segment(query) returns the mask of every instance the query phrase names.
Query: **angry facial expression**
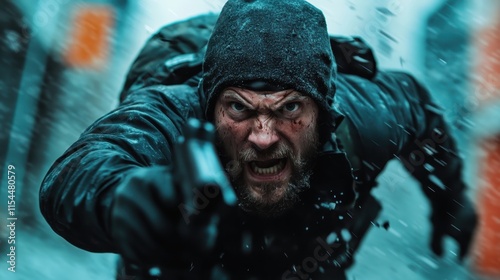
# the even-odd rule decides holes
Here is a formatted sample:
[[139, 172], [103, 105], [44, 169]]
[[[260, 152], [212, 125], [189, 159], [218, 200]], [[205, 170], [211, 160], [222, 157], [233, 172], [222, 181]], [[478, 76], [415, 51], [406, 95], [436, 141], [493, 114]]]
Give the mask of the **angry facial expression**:
[[240, 206], [247, 211], [269, 217], [278, 216], [294, 206], [299, 199], [299, 193], [309, 187], [309, 179], [312, 172], [312, 163], [316, 155], [319, 144], [317, 127], [318, 108], [315, 102], [309, 97], [293, 90], [287, 90], [274, 92], [264, 91], [258, 91], [231, 87], [224, 90], [219, 96], [216, 103], [214, 118], [217, 130], [218, 146], [228, 173], [240, 201]]

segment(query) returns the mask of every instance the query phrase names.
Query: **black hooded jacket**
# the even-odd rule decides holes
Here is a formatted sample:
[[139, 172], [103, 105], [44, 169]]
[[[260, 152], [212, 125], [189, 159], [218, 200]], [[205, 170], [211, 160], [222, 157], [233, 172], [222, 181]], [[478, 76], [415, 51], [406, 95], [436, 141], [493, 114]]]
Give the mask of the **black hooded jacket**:
[[[129, 90], [123, 92], [121, 104], [114, 110], [94, 122], [80, 137], [52, 166], [41, 185], [40, 194], [41, 211], [53, 230], [75, 246], [93, 252], [118, 252], [109, 235], [108, 217], [113, 201], [114, 191], [126, 176], [138, 168], [172, 164], [173, 143], [181, 133], [181, 128], [188, 118], [204, 119], [205, 97], [199, 94], [197, 87], [200, 76], [196, 75], [177, 84], [162, 84], [153, 70], [128, 85]], [[404, 73], [379, 71], [372, 80], [356, 75], [339, 73], [336, 84], [337, 89], [334, 105], [346, 117], [342, 124], [348, 135], [339, 136], [355, 169], [360, 171], [360, 193], [368, 192], [375, 179], [390, 159], [399, 158], [405, 166], [422, 184], [424, 191], [431, 185], [427, 178], [428, 172], [424, 167], [424, 163], [431, 162], [442, 152], [430, 153], [418, 145], [430, 139], [444, 139], [433, 135], [438, 129], [443, 135], [448, 132], [437, 107], [432, 102], [428, 92], [409, 75]], [[458, 158], [449, 154], [442, 157], [449, 163], [447, 169], [436, 166], [435, 173], [449, 188], [443, 190], [436, 187], [434, 192], [426, 192], [434, 205], [447, 204], [461, 194], [464, 187], [460, 179], [461, 165]], [[438, 150], [438, 145], [454, 151], [454, 144], [450, 137], [430, 148]], [[409, 154], [422, 150], [423, 159], [416, 160]], [[302, 260], [306, 255], [296, 259]]]

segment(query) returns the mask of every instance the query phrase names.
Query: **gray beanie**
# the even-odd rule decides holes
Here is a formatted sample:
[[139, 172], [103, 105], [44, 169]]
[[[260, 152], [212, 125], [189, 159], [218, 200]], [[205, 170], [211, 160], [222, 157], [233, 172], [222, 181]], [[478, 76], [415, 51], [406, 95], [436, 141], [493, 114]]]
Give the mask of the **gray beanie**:
[[203, 65], [203, 76], [199, 86], [207, 100], [206, 115], [208, 120], [213, 120], [214, 108], [218, 95], [225, 87], [232, 86], [260, 90], [275, 90], [294, 89], [313, 98], [320, 108], [320, 117], [323, 124], [333, 124], [335, 114], [331, 106], [335, 90], [336, 66], [323, 13], [317, 8], [303, 0], [229, 0], [224, 6], [208, 43]]

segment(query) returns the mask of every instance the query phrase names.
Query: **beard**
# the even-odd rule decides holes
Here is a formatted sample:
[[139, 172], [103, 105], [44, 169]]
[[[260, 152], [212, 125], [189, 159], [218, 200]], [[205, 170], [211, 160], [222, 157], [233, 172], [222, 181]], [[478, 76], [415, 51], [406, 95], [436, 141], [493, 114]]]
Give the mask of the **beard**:
[[[319, 138], [317, 132], [310, 132], [305, 139], [303, 146], [303, 152], [299, 154], [294, 153], [290, 145], [283, 141], [280, 141], [270, 148], [263, 151], [259, 151], [252, 147], [241, 150], [233, 159], [227, 156], [227, 150], [224, 151], [222, 158], [226, 171], [238, 197], [239, 201], [239, 205], [244, 211], [252, 213], [262, 217], [271, 218], [278, 217], [294, 207], [300, 200], [300, 194], [304, 191], [310, 188], [310, 179], [313, 172], [314, 163], [318, 154]], [[252, 187], [258, 187], [262, 192], [259, 197], [251, 193], [251, 187], [245, 178], [244, 165], [261, 158], [269, 158], [273, 159], [286, 158], [291, 167], [291, 175], [287, 182], [273, 183], [252, 183]], [[276, 192], [283, 184], [287, 184], [284, 188], [284, 193], [276, 198]], [[219, 137], [219, 151], [221, 151], [222, 142]]]

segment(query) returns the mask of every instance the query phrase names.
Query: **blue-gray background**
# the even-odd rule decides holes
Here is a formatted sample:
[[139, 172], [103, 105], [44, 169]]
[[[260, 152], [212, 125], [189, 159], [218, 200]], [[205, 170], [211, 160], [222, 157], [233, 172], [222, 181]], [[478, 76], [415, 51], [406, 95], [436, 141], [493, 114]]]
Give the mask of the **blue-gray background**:
[[[0, 164], [2, 175], [0, 199], [0, 279], [51, 279], [114, 279], [116, 256], [111, 254], [92, 254], [74, 247], [52, 232], [38, 211], [38, 191], [41, 180], [53, 161], [97, 118], [116, 106], [120, 89], [130, 65], [147, 38], [164, 24], [207, 12], [218, 12], [225, 0], [210, 0], [0, 0], [1, 13], [0, 22], [0, 91]], [[447, 111], [446, 115], [459, 142], [465, 162], [464, 178], [471, 187], [468, 194], [475, 201], [481, 181], [478, 165], [482, 155], [478, 146], [482, 139], [500, 133], [500, 103], [491, 101], [479, 107], [480, 98], [475, 86], [482, 80], [473, 73], [478, 55], [474, 37], [478, 30], [484, 28], [499, 11], [499, 2], [494, 0], [385, 0], [373, 1], [351, 0], [314, 0], [309, 1], [324, 11], [331, 34], [362, 36], [374, 49], [380, 67], [405, 70], [412, 73], [429, 87], [437, 100]], [[357, 255], [357, 262], [348, 274], [350, 279], [487, 279], [496, 278], [481, 276], [474, 270], [473, 262], [475, 251], [466, 263], [460, 265], [455, 258], [458, 247], [449, 239], [445, 258], [435, 258], [428, 249], [429, 227], [428, 218], [429, 206], [416, 184], [398, 163], [393, 162], [379, 179], [380, 184], [374, 194], [382, 200], [384, 209], [379, 218], [380, 223], [389, 221], [389, 230], [374, 225]], [[110, 32], [109, 51], [104, 66], [96, 70], [65, 65], [62, 55], [68, 47], [73, 14], [86, 4], [95, 5], [101, 4], [112, 8], [116, 16]], [[9, 163], [15, 165], [17, 173], [16, 206], [17, 221], [16, 234], [16, 273], [7, 271], [6, 186], [6, 167]]]

